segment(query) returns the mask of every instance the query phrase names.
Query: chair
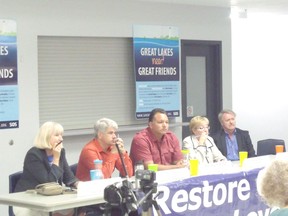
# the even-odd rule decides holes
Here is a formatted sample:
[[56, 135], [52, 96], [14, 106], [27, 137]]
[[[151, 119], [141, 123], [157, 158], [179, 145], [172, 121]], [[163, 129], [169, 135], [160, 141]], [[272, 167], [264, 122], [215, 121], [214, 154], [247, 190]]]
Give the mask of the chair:
[[75, 177], [76, 175], [77, 167], [78, 163], [77, 163], [70, 165], [70, 168], [74, 175]]
[[[13, 193], [15, 190], [16, 185], [21, 176], [23, 172], [24, 171], [19, 171], [17, 172], [16, 172], [12, 174], [9, 175], [9, 193]], [[13, 209], [12, 211], [12, 206], [9, 206], [9, 216], [14, 216]]]
[[284, 152], [286, 151], [285, 146], [285, 141], [281, 139], [265, 139], [257, 142], [257, 156], [273, 154], [274, 155], [276, 154], [275, 147], [277, 145], [283, 145], [284, 147]]

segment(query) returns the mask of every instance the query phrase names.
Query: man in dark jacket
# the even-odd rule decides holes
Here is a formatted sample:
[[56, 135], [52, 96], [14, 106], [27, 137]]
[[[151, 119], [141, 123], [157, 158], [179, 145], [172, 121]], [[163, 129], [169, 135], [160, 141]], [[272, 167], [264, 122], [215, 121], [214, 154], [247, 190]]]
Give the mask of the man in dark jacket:
[[248, 157], [255, 157], [255, 151], [248, 131], [242, 130], [238, 128], [236, 128], [236, 118], [235, 120], [236, 114], [231, 110], [226, 110], [228, 109], [224, 110], [223, 110], [219, 113], [218, 118], [222, 127], [222, 129], [212, 136], [216, 145], [223, 155], [227, 157], [228, 160], [239, 160], [239, 151], [247, 151], [248, 153]]

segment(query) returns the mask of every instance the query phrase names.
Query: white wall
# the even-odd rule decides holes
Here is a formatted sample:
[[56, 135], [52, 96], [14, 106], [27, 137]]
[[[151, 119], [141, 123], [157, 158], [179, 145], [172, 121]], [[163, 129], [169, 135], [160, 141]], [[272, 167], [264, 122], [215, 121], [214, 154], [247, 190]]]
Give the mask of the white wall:
[[[18, 77], [20, 104], [19, 102], [20, 117], [19, 121], [20, 125], [19, 129], [0, 130], [1, 158], [2, 162], [0, 166], [1, 176], [0, 184], [1, 182], [0, 194], [8, 193], [8, 175], [14, 172], [22, 169], [24, 157], [28, 149], [32, 146], [34, 137], [39, 126], [38, 94], [37, 61], [37, 35], [76, 36], [94, 36], [123, 37], [132, 37], [132, 24], [162, 25], [179, 26], [180, 36], [183, 39], [206, 40], [217, 40], [222, 41], [223, 47], [223, 66], [223, 92], [224, 106], [231, 107], [232, 103], [231, 84], [231, 32], [229, 14], [229, 10], [221, 8], [195, 7], [183, 5], [153, 3], [151, 2], [147, 3], [130, 1], [96, 0], [87, 0], [79, 1], [71, 0], [67, 1], [63, 0], [0, 0], [1, 10], [0, 19], [11, 19], [16, 20], [18, 29]], [[77, 162], [80, 151], [84, 144], [92, 138], [92, 135], [82, 135], [80, 136], [64, 137], [65, 148], [67, 149], [67, 156], [70, 164]], [[128, 147], [132, 138], [136, 131], [121, 133], [121, 135]], [[0, 204], [0, 215], [7, 215], [7, 207]], [[8, 144], [10, 140], [14, 140], [14, 145], [11, 146]], [[181, 130], [177, 129], [177, 134], [181, 134]], [[96, 120], [97, 119], [91, 119], [91, 124]]]
[[232, 81], [233, 91], [233, 108], [237, 114], [237, 123], [240, 128], [249, 130], [254, 145], [256, 150], [258, 140], [269, 138], [277, 138], [285, 140], [287, 149], [288, 135], [287, 131], [288, 119], [287, 111], [288, 109], [288, 100], [286, 99], [288, 90], [287, 79], [288, 66], [287, 61], [288, 39], [288, 31], [285, 27], [288, 23], [288, 15], [286, 17], [268, 14], [248, 14], [248, 19], [237, 19], [232, 21], [232, 47], [233, 59], [232, 63], [233, 77]]

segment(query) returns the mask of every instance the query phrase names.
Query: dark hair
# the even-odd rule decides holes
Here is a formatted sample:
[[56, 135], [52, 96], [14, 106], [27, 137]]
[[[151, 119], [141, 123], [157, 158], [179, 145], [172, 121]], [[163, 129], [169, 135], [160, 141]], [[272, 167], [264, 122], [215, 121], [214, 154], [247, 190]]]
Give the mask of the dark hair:
[[167, 115], [165, 110], [161, 108], [157, 108], [153, 109], [150, 113], [149, 118], [149, 122], [152, 122], [154, 117], [157, 113], [161, 113]]

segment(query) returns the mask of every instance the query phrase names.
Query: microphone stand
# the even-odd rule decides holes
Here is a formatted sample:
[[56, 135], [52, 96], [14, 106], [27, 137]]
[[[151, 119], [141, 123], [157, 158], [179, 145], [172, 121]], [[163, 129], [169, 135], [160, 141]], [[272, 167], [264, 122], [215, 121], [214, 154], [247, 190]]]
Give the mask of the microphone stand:
[[115, 144], [120, 158], [121, 160], [122, 165], [126, 176], [126, 179], [129, 179], [128, 173], [125, 165], [123, 157], [118, 144], [117, 143]]
[[[124, 188], [124, 191], [122, 190], [124, 194], [124, 197], [123, 197], [126, 201], [126, 208], [128, 216], [131, 211], [137, 211], [138, 207], [142, 205], [143, 211], [141, 214], [143, 216], [147, 216], [151, 215], [152, 216], [152, 205], [153, 205], [158, 215], [159, 216], [161, 216], [160, 208], [155, 199], [160, 193], [160, 192], [155, 196], [154, 201], [152, 198], [152, 194], [155, 188], [154, 187], [158, 184], [154, 184], [153, 186], [148, 192], [144, 191], [145, 195], [138, 203], [137, 199], [134, 193], [130, 193], [130, 189], [132, 188], [132, 184], [129, 181], [129, 177], [124, 161], [123, 156], [121, 152], [118, 144], [116, 142], [116, 147], [126, 176], [124, 182], [123, 180], [122, 188]], [[120, 206], [122, 211], [123, 211], [123, 206]], [[106, 213], [107, 215], [107, 210]]]
[[126, 168], [122, 153], [121, 152], [118, 144], [117, 143], [115, 144], [120, 158], [121, 159], [121, 163], [126, 176], [122, 183], [122, 187], [123, 197], [125, 201], [125, 208], [122, 205], [121, 207], [120, 205], [122, 212], [124, 208], [128, 214], [132, 211], [137, 211], [137, 199], [135, 195], [132, 190], [132, 184], [129, 180], [129, 176]]

